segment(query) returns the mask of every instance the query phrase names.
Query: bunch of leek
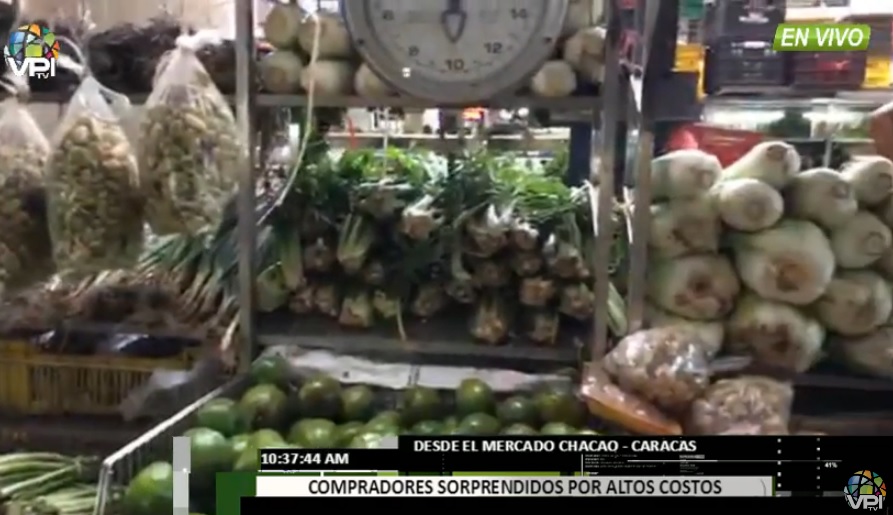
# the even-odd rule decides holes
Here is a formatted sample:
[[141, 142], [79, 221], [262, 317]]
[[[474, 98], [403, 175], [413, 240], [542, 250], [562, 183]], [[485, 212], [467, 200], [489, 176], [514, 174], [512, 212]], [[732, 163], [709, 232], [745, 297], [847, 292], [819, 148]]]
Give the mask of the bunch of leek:
[[[264, 313], [286, 309], [295, 315], [321, 317], [348, 328], [394, 327], [401, 338], [409, 340], [404, 318], [429, 319], [444, 316], [468, 317], [471, 337], [489, 344], [500, 344], [515, 334], [539, 344], [555, 344], [562, 327], [592, 318], [596, 308], [592, 288], [593, 222], [588, 188], [568, 188], [557, 175], [534, 172], [505, 157], [477, 152], [462, 156], [447, 170], [426, 152], [410, 150], [349, 150], [336, 158], [329, 154], [320, 140], [319, 151], [308, 153], [299, 169], [291, 170], [278, 200], [261, 202], [257, 213], [259, 267], [257, 281], [257, 308]], [[237, 323], [238, 299], [236, 219], [232, 208], [221, 224], [198, 236], [166, 238], [145, 253], [140, 269], [144, 276], [162, 274], [176, 288], [185, 311], [194, 319], [219, 329], [230, 339]], [[622, 299], [612, 286], [611, 325], [618, 334], [624, 332]]]

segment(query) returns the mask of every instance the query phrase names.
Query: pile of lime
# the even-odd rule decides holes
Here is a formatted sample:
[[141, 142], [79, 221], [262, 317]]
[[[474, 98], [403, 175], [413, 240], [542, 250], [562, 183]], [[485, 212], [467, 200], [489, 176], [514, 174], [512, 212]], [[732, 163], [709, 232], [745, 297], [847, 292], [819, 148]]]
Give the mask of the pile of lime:
[[[595, 433], [583, 426], [588, 414], [571, 390], [553, 386], [527, 395], [513, 395], [501, 400], [486, 383], [477, 379], [466, 379], [451, 393], [420, 386], [411, 387], [402, 392], [397, 406], [387, 406], [371, 387], [363, 385], [346, 386], [328, 376], [311, 377], [298, 386], [289, 384], [286, 364], [278, 356], [258, 360], [251, 369], [254, 385], [238, 399], [218, 398], [207, 403], [196, 412], [194, 428], [187, 431], [192, 444], [191, 499], [199, 504], [195, 510], [213, 514], [214, 480], [217, 472], [258, 470], [258, 450], [265, 448], [376, 448], [385, 435], [570, 435]], [[124, 515], [158, 515], [160, 506], [168, 501], [172, 482], [172, 470], [169, 464], [155, 462], [139, 473], [131, 482], [123, 499]]]

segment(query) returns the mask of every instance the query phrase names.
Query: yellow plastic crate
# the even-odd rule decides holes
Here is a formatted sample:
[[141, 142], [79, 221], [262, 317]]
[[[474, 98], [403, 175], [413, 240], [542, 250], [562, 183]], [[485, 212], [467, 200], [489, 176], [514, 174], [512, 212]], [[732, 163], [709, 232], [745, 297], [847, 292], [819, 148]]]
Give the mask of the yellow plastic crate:
[[188, 353], [176, 358], [158, 359], [92, 355], [86, 356], [47, 354], [34, 349], [33, 345], [25, 342], [0, 341], [0, 410], [30, 415], [116, 415], [118, 406], [131, 391], [145, 383], [154, 371], [159, 369], [182, 370], [189, 368], [192, 360]]
[[863, 84], [863, 88], [868, 89], [889, 88], [893, 79], [891, 76], [891, 60], [889, 56], [869, 56], [867, 60], [865, 78]]
[[704, 49], [702, 45], [696, 44], [687, 44], [679, 43], [676, 48], [674, 70], [678, 72], [698, 72], [704, 57]]

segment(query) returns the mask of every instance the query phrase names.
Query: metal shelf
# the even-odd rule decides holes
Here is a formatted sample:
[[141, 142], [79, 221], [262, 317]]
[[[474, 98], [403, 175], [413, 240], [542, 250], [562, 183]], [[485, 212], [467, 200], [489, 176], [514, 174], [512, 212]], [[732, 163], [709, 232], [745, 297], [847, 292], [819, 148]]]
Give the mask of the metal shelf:
[[828, 95], [821, 93], [814, 93], [786, 88], [776, 88], [761, 95], [739, 96], [709, 96], [704, 98], [702, 102], [706, 108], [717, 109], [727, 108], [732, 109], [780, 109], [791, 108], [812, 109], [824, 107], [833, 107], [841, 109], [873, 109], [889, 101], [893, 94], [893, 90], [879, 90], [844, 92]]
[[866, 138], [833, 138], [835, 137], [825, 138], [813, 137], [807, 138], [796, 137], [792, 138], [780, 138], [787, 142], [794, 144], [799, 143], [817, 143], [821, 142], [823, 143], [828, 142], [836, 144], [849, 145], [873, 145], [874, 143], [872, 139]]
[[479, 137], [461, 138], [457, 135], [409, 134], [361, 133], [330, 132], [325, 135], [327, 140], [333, 143], [350, 146], [380, 148], [387, 140], [388, 144], [401, 147], [418, 147], [438, 151], [456, 150], [465, 146], [485, 146], [497, 149], [509, 149], [523, 151], [555, 151], [567, 146], [569, 137], [565, 135], [545, 134], [496, 135]]
[[493, 346], [473, 342], [467, 333], [463, 318], [437, 319], [428, 322], [417, 320], [406, 321], [407, 342], [399, 340], [394, 329], [380, 327], [369, 330], [353, 331], [339, 327], [333, 320], [319, 317], [291, 317], [286, 314], [260, 315], [258, 322], [258, 343], [262, 346], [295, 345], [310, 349], [323, 349], [409, 363], [480, 367], [508, 367], [516, 370], [535, 371], [544, 367], [552, 369], [577, 366], [580, 362], [581, 354], [580, 335], [565, 334], [554, 346], [546, 347], [518, 340], [503, 345]]
[[67, 416], [42, 416], [38, 418], [26, 415], [5, 412], [0, 414], [3, 428], [0, 432], [0, 452], [14, 452], [25, 448], [40, 449], [46, 452], [57, 452], [72, 455], [76, 454], [91, 455], [110, 453], [138, 437], [153, 426], [149, 422], [123, 423], [119, 417], [92, 417], [86, 418]]
[[[442, 362], [471, 356], [478, 362], [519, 360], [543, 365], [572, 366], [578, 363], [581, 350], [574, 345], [539, 348], [521, 344], [496, 347], [471, 343], [463, 322], [449, 321], [451, 326], [461, 326], [463, 336], [446, 328], [427, 338], [420, 338], [410, 350], [392, 335], [351, 333], [333, 329], [312, 331], [306, 318], [277, 319], [255, 313], [254, 291], [257, 262], [255, 254], [256, 227], [253, 223], [255, 210], [254, 179], [256, 156], [256, 107], [305, 107], [310, 103], [307, 95], [274, 95], [256, 92], [254, 29], [255, 25], [252, 0], [236, 0], [236, 93], [234, 100], [241, 135], [248, 144], [247, 164], [240, 181], [238, 209], [241, 214], [238, 232], [239, 247], [240, 333], [243, 341], [265, 345], [292, 344], [356, 352], [361, 351], [398, 355], [406, 359], [424, 359]], [[570, 162], [589, 164], [591, 155], [596, 151], [603, 156], [598, 182], [601, 186], [598, 209], [599, 234], [611, 234], [614, 157], [613, 146], [617, 137], [615, 112], [602, 113], [602, 107], [618, 103], [616, 99], [620, 74], [617, 44], [608, 44], [606, 79], [598, 96], [587, 95], [562, 98], [543, 98], [513, 94], [480, 102], [472, 107], [541, 109], [551, 111], [566, 122], [572, 118]], [[400, 96], [373, 99], [354, 96], [315, 96], [312, 103], [313, 107], [356, 108], [367, 107], [417, 109], [456, 108], [473, 106], [442, 105]], [[595, 294], [597, 306], [607, 305], [608, 267], [598, 267], [595, 279]], [[607, 338], [607, 323], [599, 317], [594, 322], [593, 336], [582, 340], [593, 340], [603, 348]], [[508, 145], [526, 148], [528, 142], [522, 137], [492, 137], [488, 139], [493, 146]], [[596, 253], [597, 263], [609, 263], [611, 238], [599, 238]], [[247, 368], [253, 356], [253, 345], [244, 345], [239, 364]], [[598, 144], [593, 137], [593, 127], [599, 127], [605, 135]], [[614, 28], [610, 40], [619, 44], [619, 30]], [[454, 145], [451, 137], [439, 139], [445, 145]], [[613, 9], [608, 5], [608, 17], [612, 16]], [[367, 142], [376, 138], [362, 135]], [[558, 142], [548, 141], [550, 148]], [[339, 135], [340, 140], [352, 138]], [[529, 142], [537, 145], [535, 138]]]
[[[314, 107], [333, 107], [356, 108], [374, 107], [387, 108], [442, 109], [470, 107], [495, 108], [501, 108], [505, 109], [526, 107], [532, 109], [545, 109], [561, 111], [588, 110], [599, 109], [600, 102], [598, 97], [590, 96], [582, 96], [555, 98], [547, 98], [518, 95], [512, 95], [482, 102], [472, 106], [440, 105], [413, 98], [396, 96], [390, 97], [371, 98], [356, 96], [315, 96], [312, 103]], [[268, 107], [303, 107], [308, 105], [310, 98], [305, 95], [273, 95], [264, 93], [257, 95], [257, 105]]]
[[636, 188], [629, 193], [620, 192], [634, 203], [628, 232], [631, 239], [627, 285], [627, 315], [630, 332], [643, 328], [644, 310], [644, 298], [646, 289], [647, 243], [650, 224], [651, 182], [650, 164], [654, 155], [657, 124], [656, 115], [660, 102], [666, 102], [661, 96], [661, 81], [671, 70], [674, 56], [666, 55], [674, 50], [675, 42], [678, 23], [679, 0], [642, 0], [636, 12], [636, 23], [642, 38], [632, 57], [631, 67], [637, 72], [629, 75], [622, 85], [626, 92], [624, 105], [618, 107], [623, 112], [631, 112], [631, 123], [621, 137], [629, 137], [632, 131], [638, 131], [631, 173]]
[[[396, 96], [390, 97], [370, 98], [353, 95], [347, 96], [314, 96], [312, 103], [313, 107], [357, 108], [375, 107], [382, 108], [439, 109], [474, 107], [508, 109], [515, 108], [544, 109], [558, 111], [591, 111], [600, 109], [600, 97], [586, 95], [555, 98], [549, 98], [520, 95], [511, 95], [483, 102], [473, 106], [438, 105], [419, 99]], [[281, 95], [258, 92], [254, 94], [256, 105], [262, 107], [306, 107], [309, 103], [309, 97], [303, 94]], [[29, 95], [28, 102], [33, 103], [67, 104], [70, 99], [71, 93], [49, 92], [37, 92]], [[128, 94], [128, 98], [133, 105], [143, 105], [148, 98], [148, 94]], [[237, 96], [227, 95], [227, 99], [234, 104]]]
[[[74, 333], [86, 333], [93, 334], [99, 337], [126, 334], [141, 335], [156, 338], [166, 338], [188, 340], [194, 340], [197, 346], [204, 337], [204, 331], [197, 331], [193, 328], [184, 326], [179, 328], [165, 327], [155, 327], [125, 322], [121, 323], [112, 323], [92, 322], [73, 320], [66, 320], [47, 327], [29, 327], [29, 333], [36, 332], [47, 333], [51, 332]], [[14, 334], [16, 332], [14, 328], [10, 333]]]

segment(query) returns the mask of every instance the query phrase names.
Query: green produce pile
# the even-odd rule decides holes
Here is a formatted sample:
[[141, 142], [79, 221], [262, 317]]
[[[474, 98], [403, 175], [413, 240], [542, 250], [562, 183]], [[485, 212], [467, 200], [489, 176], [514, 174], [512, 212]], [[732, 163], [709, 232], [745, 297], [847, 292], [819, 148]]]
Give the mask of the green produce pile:
[[[455, 340], [466, 323], [471, 339], [493, 345], [515, 342], [551, 346], [585, 338], [594, 312], [594, 238], [589, 187], [569, 187], [563, 183], [564, 166], [530, 168], [509, 155], [475, 153], [459, 157], [449, 168], [445, 160], [421, 150], [349, 151], [337, 156], [313, 133], [301, 166], [291, 170], [278, 198], [261, 198], [257, 211], [259, 271], [257, 283], [259, 311], [306, 318], [308, 327], [382, 332], [407, 340], [422, 340], [432, 334]], [[234, 201], [223, 206], [220, 220], [196, 234], [179, 234], [150, 238], [137, 266], [93, 274], [81, 281], [65, 280], [42, 284], [6, 298], [0, 325], [7, 330], [44, 330], [66, 322], [120, 323], [149, 332], [183, 333], [234, 348], [230, 341], [238, 322], [238, 261], [237, 214]], [[623, 299], [612, 283], [606, 317], [614, 335], [626, 334]], [[614, 238], [615, 249], [607, 266], [614, 270], [625, 257], [625, 238]]]
[[70, 457], [53, 453], [23, 452], [1, 455], [0, 460], [0, 502], [4, 511], [8, 512], [14, 506], [20, 509], [19, 513], [39, 515], [77, 515], [93, 513], [97, 496], [97, 488], [95, 484], [97, 469], [97, 460], [90, 458]]
[[[258, 450], [264, 448], [375, 448], [383, 436], [404, 434], [427, 435], [544, 435], [595, 434], [585, 426], [588, 413], [570, 389], [552, 386], [527, 395], [497, 395], [487, 384], [475, 379], [466, 379], [452, 393], [418, 386], [400, 392], [379, 390], [363, 385], [343, 385], [331, 377], [320, 375], [294, 385], [285, 380], [285, 361], [275, 357], [258, 359], [251, 372], [255, 383], [239, 398], [216, 398], [200, 408], [195, 415], [194, 427], [186, 431], [192, 442], [191, 498], [194, 510], [213, 514], [214, 482], [216, 472], [258, 470]], [[132, 479], [123, 497], [123, 515], [160, 515], [171, 512], [172, 470], [170, 463], [157, 462], [149, 465]]]
[[654, 160], [652, 167], [654, 190], [651, 221], [648, 278], [649, 321], [652, 327], [683, 327], [695, 332], [705, 361], [721, 353], [749, 356], [757, 363], [792, 375], [807, 371], [826, 355], [847, 367], [878, 376], [893, 377], [890, 361], [876, 358], [893, 353], [893, 343], [883, 330], [893, 313], [893, 162], [882, 157], [870, 156], [847, 164], [841, 170], [817, 169], [801, 171], [799, 155], [791, 145], [776, 140], [759, 144], [739, 160], [722, 170], [716, 157], [696, 150], [676, 151]]
[[[585, 330], [595, 310], [592, 287], [594, 241], [589, 189], [566, 186], [558, 175], [531, 172], [506, 156], [473, 154], [460, 158], [452, 170], [426, 152], [389, 149], [383, 153], [368, 150], [348, 151], [336, 159], [312, 143], [301, 169], [292, 172], [283, 196], [262, 206], [259, 233], [260, 272], [257, 281], [259, 309], [264, 312], [290, 311], [294, 315], [326, 320], [357, 331], [386, 327], [402, 338], [413, 337], [409, 320], [467, 320], [472, 338], [493, 346], [515, 339], [551, 346], [562, 336]], [[234, 221], [226, 218], [220, 226], [203, 235], [166, 237], [144, 255], [140, 269], [146, 276], [166, 276], [179, 287], [184, 313], [225, 326], [233, 320], [237, 307], [237, 241]], [[613, 286], [608, 319], [615, 335], [626, 331], [622, 298]]]

